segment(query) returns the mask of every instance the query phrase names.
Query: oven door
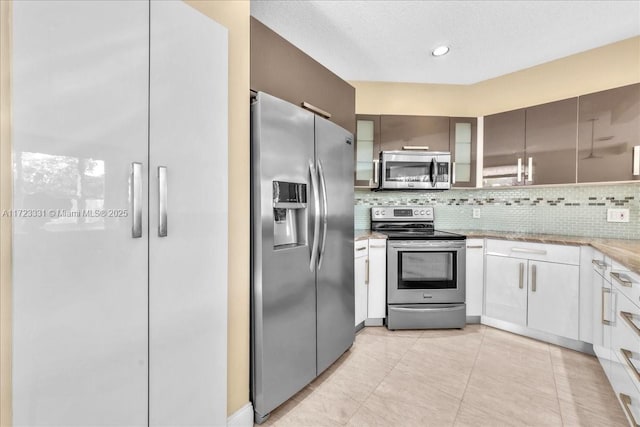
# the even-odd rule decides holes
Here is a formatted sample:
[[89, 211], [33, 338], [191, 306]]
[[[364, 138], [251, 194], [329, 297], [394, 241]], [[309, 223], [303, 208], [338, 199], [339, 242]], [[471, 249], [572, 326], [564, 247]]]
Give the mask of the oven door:
[[465, 303], [465, 241], [388, 241], [387, 259], [388, 277], [387, 276], [388, 304], [451, 303]]
[[433, 189], [436, 181], [435, 175], [437, 163], [434, 156], [428, 155], [418, 155], [414, 153], [390, 152], [383, 152], [381, 166], [381, 188], [386, 189]]

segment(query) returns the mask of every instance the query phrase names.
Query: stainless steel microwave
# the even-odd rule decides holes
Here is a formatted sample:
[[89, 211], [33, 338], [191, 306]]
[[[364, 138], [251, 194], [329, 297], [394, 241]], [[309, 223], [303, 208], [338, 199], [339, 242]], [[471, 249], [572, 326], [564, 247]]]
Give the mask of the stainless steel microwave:
[[443, 190], [450, 189], [451, 159], [451, 154], [447, 152], [413, 151], [383, 151], [380, 155], [380, 189], [407, 190]]

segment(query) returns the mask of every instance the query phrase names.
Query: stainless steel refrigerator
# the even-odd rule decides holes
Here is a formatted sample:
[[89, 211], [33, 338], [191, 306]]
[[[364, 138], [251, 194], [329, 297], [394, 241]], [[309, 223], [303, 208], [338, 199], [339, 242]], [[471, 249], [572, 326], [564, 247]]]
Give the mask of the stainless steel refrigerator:
[[251, 106], [252, 214], [252, 375], [252, 397], [256, 422], [263, 422], [271, 411], [295, 394], [338, 359], [354, 342], [353, 224], [354, 199], [353, 180], [353, 135], [335, 124], [306, 110], [260, 91]]

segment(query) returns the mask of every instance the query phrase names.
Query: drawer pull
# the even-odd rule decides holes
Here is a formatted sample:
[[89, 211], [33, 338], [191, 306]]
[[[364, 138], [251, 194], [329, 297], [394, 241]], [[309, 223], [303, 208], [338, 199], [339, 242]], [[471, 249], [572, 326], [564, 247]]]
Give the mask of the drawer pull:
[[628, 312], [620, 311], [620, 316], [632, 329], [640, 338], [640, 328], [632, 321], [633, 315], [633, 314]]
[[425, 151], [429, 150], [429, 146], [403, 146], [402, 149], [405, 150], [409, 151], [410, 150], [420, 150]]
[[607, 268], [607, 264], [604, 262], [596, 259], [592, 259], [592, 264], [596, 265], [598, 268], [603, 269]]
[[471, 249], [481, 249], [484, 247], [481, 245], [467, 245], [466, 248]]
[[516, 252], [534, 254], [544, 255], [548, 254], [546, 250], [533, 249], [523, 248], [518, 248], [516, 247], [511, 249], [512, 252]]
[[602, 297], [601, 299], [602, 303], [601, 314], [601, 318], [602, 324], [607, 325], [613, 325], [613, 322], [609, 321], [610, 320], [605, 320], [605, 294], [607, 293], [611, 295], [611, 290], [603, 287], [602, 290]]
[[519, 288], [522, 289], [523, 289], [524, 279], [524, 263], [520, 263], [519, 266]]
[[636, 368], [631, 361], [632, 353], [631, 351], [624, 349], [620, 349], [621, 355], [622, 353], [623, 358], [629, 367], [633, 372], [636, 378], [640, 383], [640, 373]]
[[633, 427], [640, 427], [640, 426], [635, 419], [630, 407], [632, 402], [631, 401], [631, 397], [623, 393], [619, 393], [619, 397], [623, 404], [623, 407], [629, 418], [632, 422]]
[[362, 251], [367, 249], [366, 245], [365, 247], [361, 247], [356, 249], [356, 251]]
[[370, 245], [369, 248], [386, 248], [386, 245]]
[[627, 287], [632, 287], [632, 281], [625, 276], [621, 275], [620, 273], [614, 272], [610, 272], [610, 276], [616, 280], [621, 285]]

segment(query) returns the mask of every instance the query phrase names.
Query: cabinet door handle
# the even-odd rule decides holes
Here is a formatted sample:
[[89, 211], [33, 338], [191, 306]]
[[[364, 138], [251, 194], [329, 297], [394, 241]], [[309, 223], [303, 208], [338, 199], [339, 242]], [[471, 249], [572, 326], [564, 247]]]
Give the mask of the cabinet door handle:
[[403, 150], [429, 150], [429, 146], [402, 146]]
[[633, 321], [632, 322], [633, 314], [628, 312], [622, 311], [619, 312], [620, 316], [632, 329], [635, 333], [636, 335], [640, 337], [640, 329]]
[[455, 184], [456, 182], [456, 172], [455, 170], [456, 162], [453, 162], [451, 167], [452, 169], [451, 175], [452, 177], [452, 184]]
[[356, 249], [356, 251], [362, 251], [367, 249], [366, 245], [365, 247], [361, 247]]
[[640, 174], [640, 145], [633, 147], [633, 176], [639, 176]]
[[532, 266], [532, 292], [536, 292], [537, 288], [537, 267], [534, 263]]
[[306, 102], [302, 102], [301, 106], [306, 109], [325, 118], [330, 119], [332, 115], [328, 112], [317, 107], [311, 104]]
[[528, 181], [531, 182], [533, 181], [533, 168], [532, 157], [529, 157], [528, 159], [527, 178]]
[[623, 403], [623, 407], [629, 418], [631, 420], [634, 427], [640, 427], [640, 426], [635, 419], [630, 407], [632, 403], [631, 398], [631, 397], [623, 393], [619, 393], [619, 397], [622, 403]]
[[640, 382], [640, 373], [636, 368], [631, 361], [632, 353], [630, 350], [625, 349], [621, 348], [620, 352], [623, 358], [631, 370], [638, 381]]
[[523, 289], [524, 281], [524, 263], [520, 263], [519, 266], [519, 288], [522, 289]]
[[518, 158], [517, 163], [517, 182], [521, 182], [522, 180], [522, 159], [520, 158]]
[[380, 160], [376, 159], [374, 160], [373, 161], [374, 170], [373, 175], [374, 175], [373, 180], [374, 188], [377, 188], [379, 184], [379, 161]]
[[467, 245], [466, 248], [471, 249], [482, 249], [483, 247], [483, 245]]
[[614, 272], [610, 272], [610, 276], [616, 280], [620, 285], [627, 287], [632, 287], [632, 281], [625, 276], [621, 275], [620, 273]]
[[510, 251], [515, 252], [533, 254], [546, 255], [547, 251], [545, 250], [522, 248], [515, 247], [510, 249], [512, 250]]
[[158, 237], [166, 237], [168, 233], [167, 226], [167, 166], [158, 166], [158, 205], [159, 203], [158, 210]]
[[602, 300], [601, 307], [601, 318], [602, 324], [607, 325], [612, 325], [614, 324], [610, 321], [605, 319], [605, 294], [607, 294], [611, 295], [611, 290], [603, 287], [602, 290], [602, 295], [601, 302]]
[[142, 236], [142, 163], [138, 162], [133, 162], [131, 165], [131, 183], [132, 217], [132, 238], [141, 238]]
[[596, 265], [597, 267], [601, 269], [605, 269], [607, 266], [608, 265], [604, 262], [596, 259], [592, 259], [592, 264]]
[[369, 258], [365, 259], [365, 285], [368, 285], [369, 283]]

